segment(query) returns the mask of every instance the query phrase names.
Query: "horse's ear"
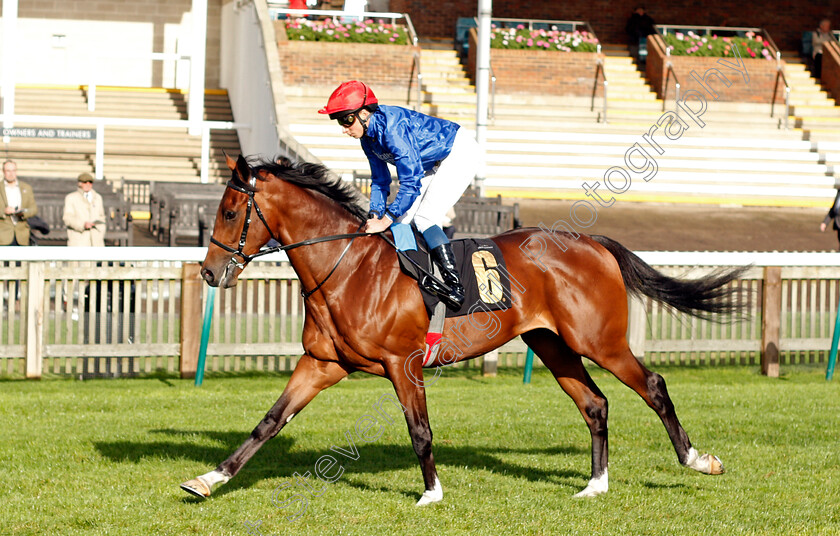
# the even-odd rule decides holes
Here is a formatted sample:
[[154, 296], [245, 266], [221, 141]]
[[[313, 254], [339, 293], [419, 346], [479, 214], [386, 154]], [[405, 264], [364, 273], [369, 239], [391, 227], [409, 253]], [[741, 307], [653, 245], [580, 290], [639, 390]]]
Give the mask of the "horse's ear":
[[[235, 164], [235, 168], [238, 175], [243, 184], [248, 184], [251, 177], [251, 169], [246, 160], [241, 154]], [[234, 168], [230, 168], [233, 170]]]
[[236, 161], [225, 152], [224, 151], [224, 155], [226, 162], [226, 163], [230, 170], [233, 171], [236, 169]]

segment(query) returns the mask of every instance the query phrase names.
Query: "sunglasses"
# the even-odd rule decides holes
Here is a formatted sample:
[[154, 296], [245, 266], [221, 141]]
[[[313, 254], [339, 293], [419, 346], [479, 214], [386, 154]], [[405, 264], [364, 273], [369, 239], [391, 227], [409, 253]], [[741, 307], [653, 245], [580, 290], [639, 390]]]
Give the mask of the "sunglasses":
[[336, 120], [340, 126], [347, 128], [351, 127], [355, 123], [356, 119], [356, 114], [351, 113], [345, 116], [337, 118]]

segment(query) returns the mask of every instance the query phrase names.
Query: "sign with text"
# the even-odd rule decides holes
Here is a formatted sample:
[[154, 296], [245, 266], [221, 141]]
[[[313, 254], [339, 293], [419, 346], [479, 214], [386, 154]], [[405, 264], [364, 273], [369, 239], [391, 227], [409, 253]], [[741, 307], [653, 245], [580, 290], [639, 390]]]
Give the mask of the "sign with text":
[[96, 140], [96, 129], [47, 128], [23, 127], [15, 127], [13, 128], [2, 128], [2, 133], [3, 137], [20, 137], [50, 139]]

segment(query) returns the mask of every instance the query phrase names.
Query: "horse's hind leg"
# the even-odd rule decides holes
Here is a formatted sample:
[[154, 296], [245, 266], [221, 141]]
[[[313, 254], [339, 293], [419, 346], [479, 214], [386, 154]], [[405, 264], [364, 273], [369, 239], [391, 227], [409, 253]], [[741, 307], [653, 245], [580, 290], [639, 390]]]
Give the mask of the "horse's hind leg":
[[675, 409], [667, 390], [665, 382], [662, 376], [645, 368], [632, 353], [623, 335], [613, 349], [601, 351], [590, 357], [600, 366], [610, 371], [623, 383], [638, 393], [649, 406], [657, 413], [664, 425], [680, 461], [683, 465], [707, 474], [720, 474], [725, 471], [719, 458], [708, 454], [699, 455], [692, 445], [676, 414]]
[[592, 447], [591, 468], [591, 478], [585, 489], [575, 495], [577, 497], [590, 497], [605, 493], [608, 489], [608, 403], [606, 398], [593, 381], [584, 367], [580, 356], [568, 347], [562, 338], [547, 330], [535, 330], [522, 335], [523, 340], [537, 354], [552, 373], [560, 386], [573, 399], [590, 430]]
[[233, 477], [267, 440], [273, 437], [322, 390], [333, 385], [349, 373], [337, 363], [320, 361], [304, 354], [296, 366], [292, 375], [282, 394], [265, 416], [254, 429], [246, 441], [227, 459], [214, 470], [182, 484], [181, 488], [194, 495], [208, 498], [214, 485], [225, 483]]

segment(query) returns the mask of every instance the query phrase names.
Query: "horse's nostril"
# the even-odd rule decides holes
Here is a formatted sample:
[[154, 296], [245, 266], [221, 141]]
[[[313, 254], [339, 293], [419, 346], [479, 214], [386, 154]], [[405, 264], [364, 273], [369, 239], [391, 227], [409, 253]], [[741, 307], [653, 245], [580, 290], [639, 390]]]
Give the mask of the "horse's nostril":
[[201, 274], [205, 281], [210, 282], [212, 282], [214, 276], [212, 271], [206, 268], [201, 269]]

